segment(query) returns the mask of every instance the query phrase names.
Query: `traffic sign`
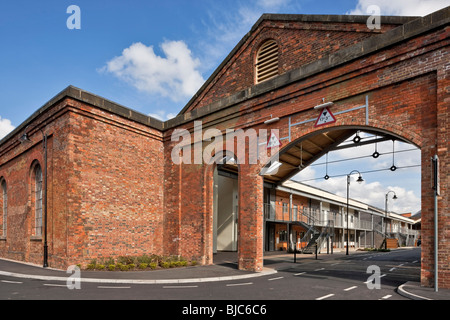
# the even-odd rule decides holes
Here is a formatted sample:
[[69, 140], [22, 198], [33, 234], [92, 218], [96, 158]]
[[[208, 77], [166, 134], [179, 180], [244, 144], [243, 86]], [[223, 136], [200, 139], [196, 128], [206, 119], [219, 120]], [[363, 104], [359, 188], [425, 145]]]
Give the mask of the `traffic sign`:
[[315, 126], [316, 127], [336, 122], [336, 118], [334, 116], [328, 108], [323, 108], [320, 115], [316, 121]]

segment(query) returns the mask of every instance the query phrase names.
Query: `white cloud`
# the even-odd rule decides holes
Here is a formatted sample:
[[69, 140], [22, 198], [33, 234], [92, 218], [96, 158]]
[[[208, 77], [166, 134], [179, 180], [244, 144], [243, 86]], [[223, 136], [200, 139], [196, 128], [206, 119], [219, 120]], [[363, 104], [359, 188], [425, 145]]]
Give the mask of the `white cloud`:
[[450, 5], [450, 0], [377, 0], [359, 0], [357, 6], [347, 14], [358, 15], [367, 15], [372, 13], [367, 12], [367, 8], [372, 5], [375, 5], [379, 7], [381, 11], [381, 15], [410, 16], [424, 16], [441, 9]]
[[205, 82], [198, 68], [200, 65], [200, 61], [192, 56], [192, 53], [184, 41], [166, 41], [160, 46], [165, 56], [165, 57], [158, 56], [155, 52], [152, 46], [147, 46], [139, 42], [133, 44], [129, 47], [123, 50], [122, 55], [114, 58], [108, 62], [102, 70], [113, 74], [120, 79], [129, 83], [138, 89], [145, 92], [153, 94], [158, 94], [171, 99], [174, 101], [179, 101], [191, 97], [201, 86]]
[[202, 60], [205, 70], [215, 68], [244, 36], [249, 32], [252, 27], [264, 13], [297, 13], [302, 11], [298, 1], [286, 0], [251, 0], [241, 2], [237, 7], [230, 9], [229, 6], [223, 7], [222, 2], [214, 2], [215, 5], [210, 6], [208, 14], [208, 18], [203, 21], [204, 29], [200, 30], [205, 40], [199, 42], [199, 46], [203, 52]]
[[177, 114], [173, 113], [167, 113], [166, 111], [162, 110], [158, 110], [154, 113], [149, 113], [148, 116], [158, 119], [158, 120], [165, 121], [173, 118], [176, 117]]
[[3, 138], [13, 130], [16, 128], [14, 127], [9, 119], [2, 119], [1, 115], [0, 118], [0, 139], [2, 139]]
[[281, 7], [287, 6], [292, 1], [290, 0], [257, 0], [256, 3], [256, 4], [265, 9], [278, 9]]

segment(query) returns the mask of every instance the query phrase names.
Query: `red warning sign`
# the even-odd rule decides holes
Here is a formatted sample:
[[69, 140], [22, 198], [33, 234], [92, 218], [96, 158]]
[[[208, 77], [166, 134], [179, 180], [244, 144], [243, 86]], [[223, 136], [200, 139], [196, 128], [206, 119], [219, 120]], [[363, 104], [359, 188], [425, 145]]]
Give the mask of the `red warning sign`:
[[328, 124], [336, 122], [336, 118], [334, 116], [328, 108], [324, 108], [322, 111], [315, 124], [315, 127], [317, 127]]

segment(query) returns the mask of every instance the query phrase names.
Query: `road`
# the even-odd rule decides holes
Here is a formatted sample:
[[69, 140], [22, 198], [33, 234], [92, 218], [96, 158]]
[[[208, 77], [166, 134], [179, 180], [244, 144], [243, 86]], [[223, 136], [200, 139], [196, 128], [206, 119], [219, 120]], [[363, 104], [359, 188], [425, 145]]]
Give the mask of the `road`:
[[[420, 248], [393, 250], [387, 253], [377, 252], [354, 253], [348, 256], [343, 254], [319, 255], [316, 261], [313, 256], [301, 257], [296, 263], [274, 259], [265, 259], [266, 267], [274, 267], [279, 271], [272, 275], [234, 281], [226, 281], [179, 284], [175, 285], [169, 284], [122, 284], [118, 285], [89, 283], [81, 283], [81, 289], [68, 290], [65, 283], [0, 276], [0, 299], [5, 300], [161, 300], [180, 300], [187, 302], [214, 300], [229, 301], [302, 300], [407, 300], [396, 292], [396, 287], [408, 281], [420, 281]], [[378, 283], [379, 287], [369, 289]]]

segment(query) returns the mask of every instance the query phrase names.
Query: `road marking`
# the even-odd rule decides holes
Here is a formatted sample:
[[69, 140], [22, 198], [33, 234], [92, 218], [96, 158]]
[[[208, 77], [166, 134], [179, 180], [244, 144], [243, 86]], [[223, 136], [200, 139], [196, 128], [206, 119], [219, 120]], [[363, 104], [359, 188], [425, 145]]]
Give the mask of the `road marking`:
[[242, 283], [228, 284], [225, 286], [239, 286], [246, 285], [250, 285], [254, 284], [251, 282], [247, 282], [249, 283]]
[[[372, 283], [374, 279], [370, 279], [372, 280], [369, 280], [363, 283], [366, 283], [364, 284], [371, 283]], [[379, 276], [379, 278], [385, 277], [386, 275], [387, 274], [382, 274], [384, 275]]]
[[199, 287], [196, 285], [192, 285], [194, 286], [164, 286], [162, 287], [166, 289], [181, 288], [195, 288]]
[[285, 277], [278, 277], [274, 278], [268, 279], [268, 281], [278, 280], [283, 278]]
[[357, 286], [354, 286], [344, 289], [344, 291], [349, 291], [354, 289], [358, 287]]
[[306, 272], [302, 272], [300, 273], [294, 274], [294, 276], [299, 276], [305, 274], [306, 274]]
[[324, 268], [320, 268], [315, 270], [313, 271], [321, 271], [326, 269]]
[[2, 280], [0, 281], [4, 283], [18, 284], [22, 284], [23, 282], [16, 281]]
[[394, 267], [389, 270], [390, 272], [395, 270], [397, 268]]
[[335, 264], [331, 264], [331, 266], [338, 265], [341, 263], [333, 263]]
[[44, 284], [44, 286], [60, 287], [66, 287], [67, 289], [67, 285], [57, 284]]
[[417, 263], [419, 261], [417, 260], [416, 260], [411, 263]]
[[321, 300], [326, 299], [330, 297], [334, 296], [334, 294], [328, 294], [328, 295], [314, 299], [317, 300]]
[[391, 297], [393, 296], [391, 295], [387, 295], [383, 297], [379, 300], [383, 300], [384, 299], [385, 300], [390, 298]]
[[119, 286], [121, 287], [115, 286], [99, 286], [96, 288], [105, 289], [129, 289], [132, 287], [128, 286]]

